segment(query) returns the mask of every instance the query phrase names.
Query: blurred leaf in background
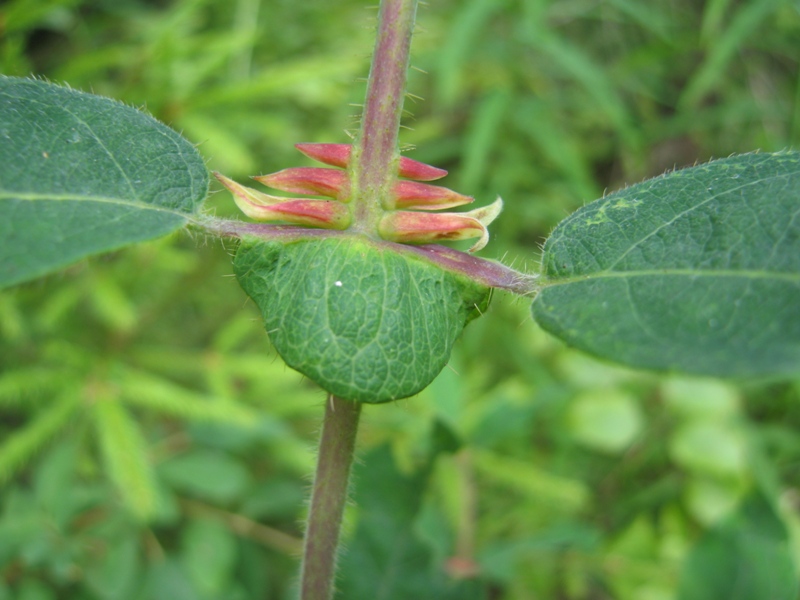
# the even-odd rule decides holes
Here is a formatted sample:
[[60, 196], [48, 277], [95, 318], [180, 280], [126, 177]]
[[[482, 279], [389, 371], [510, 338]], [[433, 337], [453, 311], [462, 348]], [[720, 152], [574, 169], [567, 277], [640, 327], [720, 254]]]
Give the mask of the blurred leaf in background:
[[[526, 303], [498, 294], [489, 315], [466, 328], [450, 366], [416, 398], [365, 409], [353, 494], [360, 505], [349, 510], [342, 588], [356, 594], [387, 582], [387, 569], [423, 565], [403, 582], [460, 598], [674, 600], [748, 598], [770, 585], [770, 598], [795, 597], [800, 554], [800, 381], [741, 383], [648, 375], [602, 364], [565, 348], [533, 325]], [[230, 247], [181, 235], [77, 264], [65, 272], [0, 293], [0, 599], [291, 599], [302, 515], [324, 395], [279, 361], [262, 330], [259, 314], [231, 278]], [[485, 254], [534, 271], [545, 236], [570, 212], [609, 191], [671, 169], [738, 152], [779, 150], [800, 142], [800, 11], [788, 0], [633, 2], [625, 0], [443, 0], [420, 7], [403, 140], [410, 156], [450, 169], [450, 183], [486, 204], [501, 194], [507, 205]], [[211, 167], [238, 177], [299, 164], [294, 142], [346, 142], [357, 121], [372, 44], [374, 13], [365, 2], [168, 0], [10, 0], [0, 5], [0, 73], [33, 74], [145, 108], [196, 143]], [[402, 560], [385, 554], [393, 540], [374, 538], [379, 525], [407, 533]], [[236, 213], [226, 194], [209, 201], [220, 215]], [[378, 565], [361, 564], [372, 540]]]

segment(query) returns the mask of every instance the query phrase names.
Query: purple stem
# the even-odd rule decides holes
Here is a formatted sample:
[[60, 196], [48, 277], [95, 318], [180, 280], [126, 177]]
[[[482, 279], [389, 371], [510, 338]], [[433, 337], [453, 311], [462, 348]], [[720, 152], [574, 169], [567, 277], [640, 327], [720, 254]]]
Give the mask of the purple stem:
[[354, 209], [354, 220], [353, 229], [371, 233], [377, 231], [378, 222], [385, 209], [394, 208], [391, 194], [392, 186], [397, 177], [399, 157], [398, 136], [404, 99], [410, 47], [416, 12], [417, 0], [382, 0], [378, 20], [378, 30], [368, 83], [366, 101], [362, 117], [361, 128], [352, 152], [350, 166], [352, 198]]
[[[486, 286], [505, 290], [523, 296], [533, 296], [543, 285], [537, 276], [523, 273], [499, 263], [478, 257], [444, 246], [432, 244], [416, 246], [379, 240], [371, 240], [376, 246], [390, 247], [394, 252], [403, 253], [435, 263], [445, 269], [472, 279]], [[261, 224], [219, 219], [208, 219], [196, 224], [219, 236], [240, 238], [253, 237], [267, 241], [271, 240], [289, 242], [305, 239], [317, 239], [347, 235], [347, 232], [335, 230], [302, 228], [294, 226]]]
[[[378, 20], [378, 32], [369, 79], [367, 94], [360, 134], [351, 154], [350, 170], [354, 221], [352, 229], [375, 232], [396, 176], [399, 157], [398, 138], [410, 44], [416, 9], [416, 0], [382, 0]], [[361, 404], [329, 396], [318, 453], [318, 464], [312, 495], [304, 546], [300, 600], [332, 600], [334, 593], [335, 563], [360, 412]]]
[[333, 598], [336, 556], [342, 519], [347, 497], [348, 484], [361, 408], [361, 404], [330, 396], [327, 403], [320, 442], [317, 468], [312, 493], [308, 521], [305, 535], [301, 582], [300, 600], [329, 600]]

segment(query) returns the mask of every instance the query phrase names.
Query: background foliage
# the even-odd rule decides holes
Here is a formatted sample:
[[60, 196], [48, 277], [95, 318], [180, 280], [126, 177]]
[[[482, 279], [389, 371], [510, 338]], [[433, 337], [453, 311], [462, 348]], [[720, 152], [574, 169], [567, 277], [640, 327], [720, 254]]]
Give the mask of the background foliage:
[[[360, 508], [350, 510], [341, 588], [346, 599], [372, 598], [379, 587], [388, 598], [635, 599], [795, 598], [800, 552], [800, 381], [739, 383], [650, 375], [609, 367], [564, 348], [531, 323], [527, 304], [497, 293], [487, 316], [470, 324], [443, 374], [417, 398], [364, 410], [355, 493]], [[76, 265], [65, 272], [0, 294], [0, 598], [207, 599], [291, 598], [313, 444], [322, 410], [323, 395], [277, 359], [264, 334], [258, 312], [230, 277], [229, 247], [182, 235]], [[404, 143], [419, 147], [407, 155], [450, 169], [446, 184], [485, 203], [500, 193], [507, 205], [483, 254], [534, 269], [540, 245], [556, 222], [592, 198], [676, 166], [755, 149], [777, 150], [796, 144], [800, 135], [800, 13], [795, 2], [776, 0], [635, 3], [624, 0], [442, 0], [420, 8], [412, 71]], [[354, 129], [372, 44], [374, 10], [359, 1], [328, 2], [176, 0], [11, 0], [0, 7], [0, 72], [11, 75], [36, 74], [147, 109], [198, 144], [210, 167], [239, 178], [303, 163], [292, 143], [347, 140], [344, 128]], [[210, 200], [219, 214], [235, 214], [226, 193]]]

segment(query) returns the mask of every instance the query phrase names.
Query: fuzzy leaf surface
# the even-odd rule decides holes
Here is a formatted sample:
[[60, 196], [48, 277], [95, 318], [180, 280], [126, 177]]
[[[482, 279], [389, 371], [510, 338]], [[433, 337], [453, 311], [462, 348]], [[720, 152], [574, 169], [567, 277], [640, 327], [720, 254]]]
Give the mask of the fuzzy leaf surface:
[[587, 205], [562, 222], [547, 241], [543, 260], [544, 286], [532, 305], [534, 318], [545, 329], [570, 344], [596, 356], [635, 367], [720, 376], [786, 375], [800, 370], [800, 152], [783, 152], [774, 154], [748, 154], [678, 171], [638, 184]]
[[174, 131], [144, 113], [116, 101], [40, 81], [0, 76], [0, 286], [15, 284], [63, 267], [92, 254], [117, 249], [126, 245], [165, 235], [185, 225], [188, 217], [196, 214], [208, 190], [208, 176], [202, 159], [191, 144]]
[[351, 400], [372, 403], [386, 402], [415, 394], [428, 385], [447, 363], [454, 342], [467, 322], [488, 303], [489, 292], [487, 288], [409, 254], [395, 250], [396, 245], [374, 243], [358, 235], [285, 243], [244, 240], [234, 258], [234, 269], [240, 284], [262, 311], [267, 331], [276, 349], [288, 365], [304, 374], [331, 393]]

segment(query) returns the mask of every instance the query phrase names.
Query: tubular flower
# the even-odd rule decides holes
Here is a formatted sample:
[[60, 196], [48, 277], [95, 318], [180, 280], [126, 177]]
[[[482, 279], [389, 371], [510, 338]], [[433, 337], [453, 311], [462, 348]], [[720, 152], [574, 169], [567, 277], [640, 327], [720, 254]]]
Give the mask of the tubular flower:
[[[233, 195], [237, 206], [249, 217], [257, 221], [282, 222], [298, 225], [343, 230], [353, 226], [353, 214], [350, 173], [347, 169], [350, 164], [351, 146], [346, 144], [305, 143], [295, 145], [304, 155], [335, 168], [313, 167], [288, 168], [272, 174], [254, 177], [255, 180], [271, 188], [290, 193], [322, 197], [326, 199], [290, 198], [270, 195], [242, 185], [218, 173], [213, 174]], [[429, 212], [463, 205], [473, 202], [473, 198], [443, 187], [426, 183], [445, 176], [447, 171], [401, 156], [398, 162], [398, 179], [393, 183], [389, 200], [390, 206], [383, 205], [384, 213], [377, 224], [375, 234], [389, 241], [417, 244], [451, 240], [479, 238], [469, 251], [482, 249], [488, 241], [488, 226], [501, 211], [502, 203], [500, 198], [488, 206], [464, 213], [433, 213]]]

